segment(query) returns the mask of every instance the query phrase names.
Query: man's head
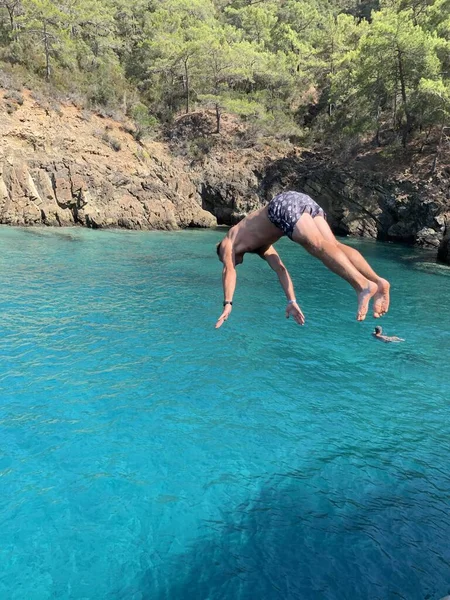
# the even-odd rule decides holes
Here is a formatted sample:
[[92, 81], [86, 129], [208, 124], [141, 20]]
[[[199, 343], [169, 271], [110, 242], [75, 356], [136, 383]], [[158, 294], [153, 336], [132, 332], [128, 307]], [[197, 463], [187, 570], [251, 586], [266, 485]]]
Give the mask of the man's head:
[[376, 326], [374, 330], [375, 335], [381, 335], [382, 333], [382, 327], [380, 326]]

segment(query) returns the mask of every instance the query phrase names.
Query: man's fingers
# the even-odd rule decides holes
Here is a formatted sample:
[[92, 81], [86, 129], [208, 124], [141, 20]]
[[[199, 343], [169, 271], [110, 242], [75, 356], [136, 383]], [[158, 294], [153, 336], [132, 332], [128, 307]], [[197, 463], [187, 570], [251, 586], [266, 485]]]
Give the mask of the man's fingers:
[[286, 318], [288, 318], [292, 315], [294, 319], [297, 324], [302, 325], [305, 323], [305, 318], [301, 310], [299, 309], [293, 310], [288, 308], [286, 311]]
[[224, 321], [226, 321], [229, 315], [225, 313], [223, 313], [219, 318], [215, 326], [216, 329], [222, 326], [223, 325]]
[[298, 324], [303, 325], [305, 322], [305, 318], [302, 312], [300, 311], [295, 315], [295, 319]]

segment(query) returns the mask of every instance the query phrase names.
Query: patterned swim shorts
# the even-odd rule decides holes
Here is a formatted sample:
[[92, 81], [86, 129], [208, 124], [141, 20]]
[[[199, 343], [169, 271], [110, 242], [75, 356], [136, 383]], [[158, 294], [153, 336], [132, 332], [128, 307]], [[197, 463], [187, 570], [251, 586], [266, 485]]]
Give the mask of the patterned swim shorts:
[[308, 212], [312, 217], [321, 216], [326, 218], [326, 214], [323, 210], [312, 198], [305, 194], [293, 191], [288, 191], [279, 194], [272, 199], [268, 206], [268, 214], [269, 220], [291, 239], [296, 223], [304, 212]]

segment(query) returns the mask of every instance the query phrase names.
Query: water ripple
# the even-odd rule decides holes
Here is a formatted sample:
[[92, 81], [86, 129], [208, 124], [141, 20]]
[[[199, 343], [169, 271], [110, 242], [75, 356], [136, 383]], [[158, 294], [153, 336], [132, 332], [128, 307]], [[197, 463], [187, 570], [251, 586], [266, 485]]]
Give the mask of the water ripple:
[[284, 302], [276, 280], [257, 257], [248, 257], [240, 272], [232, 317], [220, 331], [212, 329], [221, 307], [220, 268], [214, 253], [217, 232], [147, 233], [0, 229], [0, 358], [0, 428], [0, 523], [2, 527], [0, 597], [13, 600], [76, 599], [170, 600], [183, 599], [342, 600], [403, 598], [407, 600], [438, 600], [450, 592], [450, 518], [448, 508], [450, 435], [448, 359], [450, 312], [441, 302], [450, 296], [450, 279], [428, 265], [418, 265], [416, 251], [380, 244], [360, 245], [373, 265], [393, 280], [393, 310], [385, 320], [385, 329], [408, 340], [400, 346], [380, 345], [370, 337], [372, 323], [355, 323], [353, 290], [285, 239], [279, 249], [292, 274], [308, 322], [303, 329], [284, 319]]

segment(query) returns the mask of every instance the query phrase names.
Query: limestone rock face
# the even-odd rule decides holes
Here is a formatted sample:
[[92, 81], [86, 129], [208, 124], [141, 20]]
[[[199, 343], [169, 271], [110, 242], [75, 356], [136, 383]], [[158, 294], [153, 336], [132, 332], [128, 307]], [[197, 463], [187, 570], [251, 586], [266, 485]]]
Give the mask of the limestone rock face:
[[259, 177], [245, 164], [222, 165], [216, 161], [211, 161], [206, 166], [201, 176], [199, 191], [205, 209], [211, 212], [217, 217], [219, 224], [233, 225], [240, 221], [245, 215], [261, 206], [261, 200], [258, 194], [259, 190]]
[[13, 166], [3, 164], [3, 172], [0, 176], [0, 223], [14, 225], [49, 225], [68, 226], [77, 224], [92, 228], [109, 227], [123, 227], [131, 229], [176, 229], [188, 227], [211, 227], [217, 223], [212, 214], [202, 209], [196, 199], [196, 190], [193, 184], [186, 184], [185, 196], [174, 190], [170, 180], [165, 181], [150, 172], [145, 177], [134, 176], [120, 179], [113, 175], [93, 169], [89, 171], [82, 165], [67, 161], [63, 164], [50, 164], [42, 163], [32, 168], [25, 162], [16, 161]]
[[[450, 263], [450, 166], [432, 175], [412, 175], [408, 168], [389, 171], [389, 163], [377, 161], [372, 157], [338, 162], [337, 158], [299, 149], [286, 153], [286, 149], [268, 145], [236, 147], [236, 139], [214, 138], [217, 142], [200, 161], [189, 162], [189, 156], [180, 159], [169, 152], [170, 145], [157, 142], [138, 143], [124, 124], [93, 114], [85, 114], [72, 105], [61, 105], [58, 110], [43, 108], [28, 91], [23, 92], [24, 102], [13, 111], [5, 109], [4, 93], [0, 91], [0, 223], [15, 225], [83, 226], [95, 228], [120, 227], [131, 229], [173, 229], [234, 224], [284, 190], [295, 190], [308, 193], [322, 206], [335, 233], [408, 243], [439, 250], [439, 258]], [[211, 130], [204, 134], [211, 140]]]
[[[176, 229], [190, 227], [211, 227], [217, 224], [216, 217], [202, 208], [197, 189], [183, 163], [167, 153], [162, 145], [155, 142], [145, 146], [138, 144], [121, 123], [91, 114], [88, 119], [82, 118], [79, 110], [71, 106], [62, 106], [58, 113], [42, 108], [27, 91], [24, 95], [25, 101], [14, 113], [5, 115], [0, 122], [0, 223], [24, 226], [39, 225], [62, 226], [80, 225], [93, 228], [110, 227], [123, 227], [131, 229]], [[3, 94], [0, 89], [0, 110], [3, 103]]]
[[[444, 236], [446, 223], [450, 223], [450, 179], [409, 179], [403, 176], [385, 176], [382, 172], [361, 167], [357, 164], [337, 164], [311, 152], [304, 152], [282, 157], [242, 161], [231, 167], [233, 160], [213, 161], [206, 167], [200, 192], [204, 207], [213, 212], [221, 223], [233, 224], [250, 211], [270, 201], [273, 196], [284, 190], [295, 190], [308, 193], [325, 209], [331, 227], [337, 234], [367, 237], [413, 244], [429, 248], [438, 248]], [[448, 256], [441, 248], [440, 257]]]
[[268, 193], [280, 180], [287, 186], [304, 191], [312, 196], [327, 212], [331, 226], [338, 232], [385, 240], [401, 241], [436, 248], [444, 232], [447, 215], [450, 211], [450, 199], [447, 187], [434, 186], [432, 195], [429, 191], [430, 182], [414, 182], [400, 178], [386, 178], [379, 172], [362, 169], [355, 165], [334, 164], [326, 161], [321, 157], [311, 153], [298, 159], [294, 157], [287, 162], [279, 161], [271, 167], [272, 171], [269, 182]]

